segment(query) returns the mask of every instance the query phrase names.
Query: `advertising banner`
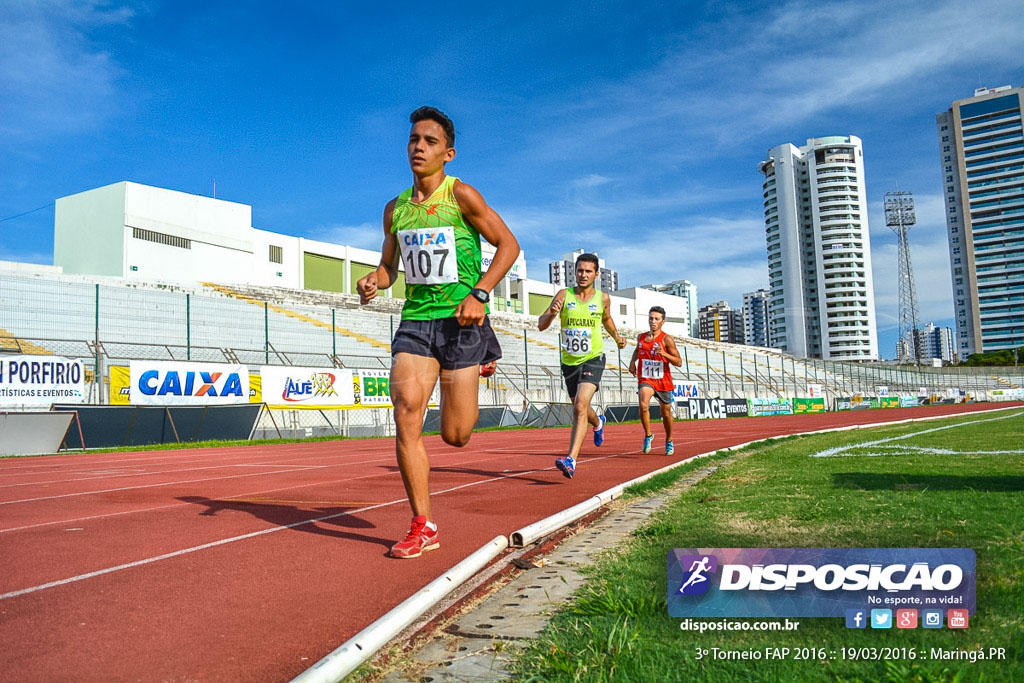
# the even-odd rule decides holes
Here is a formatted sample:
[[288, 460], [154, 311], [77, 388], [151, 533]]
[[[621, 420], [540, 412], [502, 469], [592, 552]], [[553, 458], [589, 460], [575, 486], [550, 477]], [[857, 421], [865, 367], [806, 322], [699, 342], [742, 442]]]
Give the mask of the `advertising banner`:
[[851, 397], [841, 397], [836, 399], [835, 404], [835, 410], [839, 411], [844, 410], [865, 410], [878, 406], [871, 403], [878, 400], [860, 395], [856, 395]]
[[[859, 612], [861, 621], [856, 627], [864, 627], [867, 618], [891, 618], [896, 607], [975, 612], [976, 584], [976, 555], [970, 548], [687, 548], [669, 550], [667, 558], [667, 605], [671, 617], [850, 617]], [[875, 628], [889, 628], [880, 624], [871, 624]]]
[[354, 386], [355, 391], [354, 404], [371, 407], [392, 407], [389, 384], [390, 370], [380, 369], [382, 370], [359, 370], [357, 380]]
[[676, 402], [685, 404], [688, 399], [693, 398], [700, 398], [700, 393], [697, 384], [689, 384], [675, 383], [673, 391], [673, 397]]
[[[131, 383], [129, 366], [109, 366], [109, 405], [130, 405], [130, 395]], [[249, 403], [254, 404], [262, 403], [260, 374], [256, 373], [249, 373]]]
[[54, 403], [83, 403], [85, 399], [85, 367], [82, 361], [53, 356], [25, 355], [0, 357], [0, 406], [48, 406]]
[[826, 412], [825, 402], [825, 398], [793, 398], [792, 401], [794, 414], [821, 413]]
[[901, 404], [901, 398], [894, 396], [880, 396], [878, 400], [878, 407], [883, 408], [898, 408]]
[[267, 405], [274, 408], [323, 409], [334, 409], [351, 406], [355, 403], [353, 379], [353, 372], [347, 369], [295, 367], [289, 366], [262, 366], [260, 372], [262, 394]]
[[899, 396], [899, 403], [900, 407], [916, 407], [920, 405], [920, 399], [916, 396]]
[[824, 389], [823, 385], [819, 384], [807, 384], [807, 396], [811, 398], [824, 398]]
[[752, 417], [760, 416], [781, 415], [786, 415], [793, 414], [793, 405], [789, 399], [769, 398], [754, 398], [748, 400], [748, 415]]
[[130, 363], [130, 381], [129, 400], [132, 405], [218, 405], [248, 403], [250, 399], [249, 384], [249, 373], [244, 365], [234, 364], [195, 363], [166, 361], [132, 361]]
[[877, 392], [879, 397], [889, 397], [889, 388], [886, 386], [877, 386]]
[[728, 417], [747, 417], [747, 399], [701, 399], [691, 398], [686, 401], [685, 405], [689, 413], [689, 419], [724, 419]]

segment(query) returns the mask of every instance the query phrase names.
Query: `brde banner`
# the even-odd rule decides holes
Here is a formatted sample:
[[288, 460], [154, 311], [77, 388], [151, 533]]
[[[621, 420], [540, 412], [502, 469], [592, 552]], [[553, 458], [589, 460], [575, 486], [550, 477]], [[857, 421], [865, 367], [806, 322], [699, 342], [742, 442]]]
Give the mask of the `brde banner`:
[[85, 369], [82, 361], [53, 356], [17, 355], [0, 358], [0, 406], [48, 406], [55, 403], [83, 403], [85, 399]]
[[222, 364], [163, 361], [134, 361], [130, 362], [130, 385], [129, 400], [132, 405], [207, 405], [242, 404], [249, 402], [249, 374], [246, 366], [239, 364]]
[[860, 613], [861, 627], [867, 614], [892, 612], [894, 608], [960, 610], [974, 615], [976, 592], [976, 556], [972, 548], [687, 548], [670, 550], [667, 557], [667, 607], [672, 617], [842, 617]]
[[282, 366], [262, 366], [260, 370], [263, 400], [268, 406], [276, 408], [335, 409], [343, 407], [351, 407], [355, 402], [354, 379], [352, 370], [333, 368], [317, 368]]

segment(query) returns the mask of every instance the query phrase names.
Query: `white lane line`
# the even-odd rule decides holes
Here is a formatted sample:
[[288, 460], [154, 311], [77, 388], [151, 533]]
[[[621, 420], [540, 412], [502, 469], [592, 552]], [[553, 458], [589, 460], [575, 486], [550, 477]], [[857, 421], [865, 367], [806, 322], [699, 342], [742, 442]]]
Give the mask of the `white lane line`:
[[913, 438], [920, 435], [977, 424], [1008, 419], [1021, 416], [1024, 412], [1017, 413], [979, 420], [975, 420], [932, 428], [911, 433], [868, 442], [864, 442], [831, 448], [810, 455], [810, 457], [834, 457], [847, 455], [848, 451], [867, 448], [897, 441]]
[[267, 476], [282, 473], [309, 471], [302, 469], [288, 469], [268, 472], [234, 475], [168, 482], [146, 485], [142, 485], [72, 493], [8, 501], [0, 501], [0, 505], [8, 505], [12, 504], [57, 499], [122, 491], [142, 489], [220, 480], [259, 476]]
[[68, 479], [52, 480], [0, 485], [0, 489], [30, 486], [41, 486], [62, 483], [69, 483], [87, 481], [100, 481], [109, 479], [131, 477], [156, 476], [173, 473], [184, 472], [196, 472], [204, 470], [223, 469], [245, 467], [262, 467], [266, 468], [285, 467], [300, 469], [321, 469], [329, 466], [323, 465], [303, 465], [279, 463], [225, 463], [227, 464], [211, 465], [204, 467], [190, 467], [177, 469], [156, 471], [116, 472], [97, 472], [95, 476], [91, 476]]
[[[266, 529], [195, 546], [83, 574], [1, 594], [0, 601], [47, 589], [61, 586], [120, 571], [129, 569], [236, 542], [306, 525], [352, 515], [408, 501], [407, 497], [352, 510], [332, 514]], [[435, 492], [431, 495], [440, 495], [483, 484], [554, 469], [553, 466], [510, 475], [503, 475], [471, 482]], [[616, 454], [588, 459], [592, 461], [618, 457]]]

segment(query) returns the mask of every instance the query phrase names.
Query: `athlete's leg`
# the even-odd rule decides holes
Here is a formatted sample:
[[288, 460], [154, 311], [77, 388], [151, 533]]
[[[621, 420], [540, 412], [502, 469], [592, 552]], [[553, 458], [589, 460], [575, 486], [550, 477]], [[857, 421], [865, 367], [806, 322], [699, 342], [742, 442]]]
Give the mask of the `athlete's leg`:
[[645, 384], [639, 386], [639, 399], [640, 417], [645, 436], [651, 436], [650, 417], [649, 405], [654, 393], [654, 388]]
[[659, 404], [666, 435], [666, 442], [673, 442], [672, 434], [674, 418], [673, 417], [671, 404], [659, 403]]
[[429, 462], [422, 438], [423, 419], [434, 386], [440, 372], [440, 365], [435, 358], [399, 352], [395, 355], [391, 371], [390, 388], [396, 427], [396, 451], [398, 464], [414, 516], [424, 515], [429, 522], [431, 514], [429, 492]]
[[590, 403], [597, 390], [597, 386], [589, 382], [580, 382], [577, 388], [575, 397], [573, 402], [574, 412], [570, 448], [568, 455], [574, 459], [579, 455], [586, 432], [586, 426], [589, 421], [589, 413], [593, 413]]
[[467, 444], [471, 436], [479, 415], [478, 401], [479, 365], [454, 370], [442, 370], [440, 374], [441, 384], [441, 434], [444, 441], [452, 446], [461, 447]]

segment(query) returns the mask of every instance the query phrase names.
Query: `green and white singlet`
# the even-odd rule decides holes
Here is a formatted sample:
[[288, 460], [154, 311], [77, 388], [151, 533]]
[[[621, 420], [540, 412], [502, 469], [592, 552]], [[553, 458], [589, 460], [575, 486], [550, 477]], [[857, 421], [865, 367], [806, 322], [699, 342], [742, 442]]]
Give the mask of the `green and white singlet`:
[[582, 303], [575, 295], [574, 288], [566, 288], [564, 304], [560, 312], [560, 348], [561, 364], [575, 366], [602, 355], [604, 351], [602, 331], [603, 305], [603, 293], [595, 288], [594, 293], [588, 301]]
[[393, 210], [391, 232], [396, 235], [398, 248], [405, 268], [406, 288], [406, 299], [402, 312], [402, 320], [429, 320], [453, 317], [458, 306], [477, 284], [481, 276], [481, 258], [480, 235], [464, 218], [453, 192], [454, 184], [460, 179], [447, 175], [439, 187], [422, 203], [411, 202], [413, 187], [399, 195]]

